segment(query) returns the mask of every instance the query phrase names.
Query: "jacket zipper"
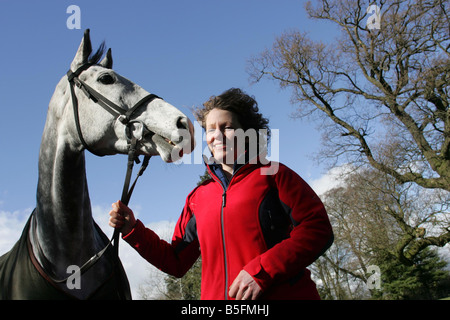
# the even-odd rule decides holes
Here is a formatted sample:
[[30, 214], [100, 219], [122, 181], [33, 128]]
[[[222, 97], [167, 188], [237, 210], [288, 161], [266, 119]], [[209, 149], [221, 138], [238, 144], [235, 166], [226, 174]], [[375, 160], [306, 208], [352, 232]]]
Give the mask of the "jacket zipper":
[[223, 249], [224, 257], [225, 277], [225, 289], [224, 296], [225, 300], [228, 300], [228, 270], [227, 263], [226, 246], [225, 241], [224, 220], [224, 208], [226, 205], [226, 190], [222, 185], [223, 189], [222, 199], [221, 216], [221, 229], [222, 235]]
[[[225, 278], [224, 299], [228, 301], [228, 268], [227, 264], [226, 247], [225, 241], [224, 222], [224, 208], [226, 205], [226, 188], [209, 167], [207, 164], [207, 167], [211, 177], [222, 187], [223, 191], [222, 195], [221, 216], [220, 215], [221, 223], [221, 233], [223, 246], [222, 246], [224, 258], [224, 268]], [[230, 181], [231, 183], [231, 178]]]
[[[225, 238], [224, 223], [224, 209], [226, 205], [226, 193], [227, 189], [222, 183], [215, 175], [209, 167], [207, 166], [210, 174], [213, 179], [220, 184], [223, 190], [222, 198], [221, 215], [221, 228], [222, 236], [223, 248], [224, 258], [225, 276], [225, 280], [224, 299], [228, 301], [228, 268], [226, 250]], [[232, 175], [229, 182], [228, 187], [230, 186], [233, 178], [238, 171], [246, 165], [242, 165], [244, 166], [239, 167]]]

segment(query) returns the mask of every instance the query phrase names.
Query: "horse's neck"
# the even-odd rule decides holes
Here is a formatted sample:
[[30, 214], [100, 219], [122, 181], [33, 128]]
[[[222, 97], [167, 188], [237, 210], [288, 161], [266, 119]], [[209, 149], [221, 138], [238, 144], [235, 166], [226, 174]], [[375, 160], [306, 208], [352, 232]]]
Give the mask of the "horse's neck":
[[100, 245], [97, 238], [92, 218], [86, 178], [84, 153], [73, 149], [65, 138], [68, 135], [57, 133], [58, 127], [49, 117], [44, 130], [39, 157], [39, 178], [37, 192], [37, 207], [36, 211], [37, 233], [39, 243], [45, 256], [58, 272], [65, 272], [68, 265], [78, 265], [84, 262], [94, 254]]

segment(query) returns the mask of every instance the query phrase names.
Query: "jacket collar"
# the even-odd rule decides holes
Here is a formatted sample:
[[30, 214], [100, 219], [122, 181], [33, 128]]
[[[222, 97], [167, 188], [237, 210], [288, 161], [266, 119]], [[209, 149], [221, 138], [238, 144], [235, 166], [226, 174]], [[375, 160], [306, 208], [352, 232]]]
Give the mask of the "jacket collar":
[[[221, 183], [224, 188], [227, 189], [231, 180], [228, 179], [225, 174], [221, 166], [213, 156], [209, 158], [205, 155], [203, 155], [203, 159], [208, 169], [209, 167], [209, 173], [215, 176]], [[241, 155], [235, 162], [233, 168], [233, 174], [231, 178], [232, 179], [238, 171], [239, 172], [245, 166], [254, 164], [254, 165], [261, 165], [259, 160], [260, 156], [259, 155], [250, 159], [249, 159], [247, 151]], [[255, 164], [255, 157], [257, 161]]]

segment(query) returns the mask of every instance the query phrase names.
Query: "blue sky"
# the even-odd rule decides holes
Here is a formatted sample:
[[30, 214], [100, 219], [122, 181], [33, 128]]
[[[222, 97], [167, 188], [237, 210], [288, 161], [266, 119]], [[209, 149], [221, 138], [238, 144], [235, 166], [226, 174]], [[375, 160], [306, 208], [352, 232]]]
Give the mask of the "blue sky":
[[[320, 135], [316, 129], [318, 123], [291, 119], [289, 115], [295, 109], [290, 103], [290, 93], [279, 89], [276, 84], [268, 80], [251, 86], [245, 69], [248, 60], [270, 46], [277, 35], [294, 28], [309, 32], [312, 37], [325, 39], [333, 30], [323, 23], [307, 19], [304, 8], [304, 1], [283, 0], [185, 1], [14, 1], [0, 0], [0, 38], [2, 42], [0, 54], [0, 99], [2, 114], [0, 122], [0, 143], [2, 150], [0, 161], [0, 210], [10, 212], [32, 209], [35, 205], [38, 153], [48, 105], [56, 85], [68, 68], [82, 37], [84, 29], [90, 28], [93, 47], [98, 46], [103, 40], [112, 48], [115, 70], [151, 92], [159, 95], [194, 119], [189, 107], [199, 106], [212, 95], [216, 95], [231, 87], [238, 87], [255, 96], [264, 115], [269, 118], [271, 128], [280, 130], [279, 160], [294, 169], [306, 180], [318, 179], [325, 171], [310, 158], [319, 149]], [[195, 185], [205, 168], [202, 164], [168, 165], [159, 158], [153, 158], [145, 175], [141, 179], [130, 203], [144, 222], [177, 219], [187, 195]], [[92, 204], [106, 208], [120, 196], [125, 170], [126, 157], [121, 155], [99, 158], [87, 153], [87, 172]], [[71, 14], [65, 12], [71, 3], [81, 8], [81, 29], [68, 29], [66, 23]]]

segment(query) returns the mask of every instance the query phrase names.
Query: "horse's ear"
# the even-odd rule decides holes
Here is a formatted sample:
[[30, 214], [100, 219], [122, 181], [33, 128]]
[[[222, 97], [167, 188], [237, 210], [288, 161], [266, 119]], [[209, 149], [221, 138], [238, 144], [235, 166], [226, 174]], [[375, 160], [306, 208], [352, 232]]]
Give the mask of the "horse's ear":
[[79, 47], [74, 59], [71, 64], [71, 69], [72, 71], [76, 71], [80, 66], [87, 62], [90, 54], [91, 54], [92, 50], [91, 42], [90, 38], [89, 29], [85, 29], [84, 36]]
[[112, 55], [111, 53], [111, 49], [108, 49], [108, 50], [105, 56], [101, 62], [98, 64], [106, 68], [111, 69], [112, 69], [113, 63]]

